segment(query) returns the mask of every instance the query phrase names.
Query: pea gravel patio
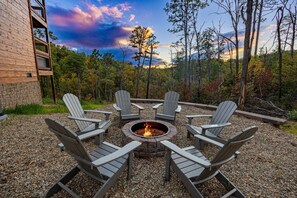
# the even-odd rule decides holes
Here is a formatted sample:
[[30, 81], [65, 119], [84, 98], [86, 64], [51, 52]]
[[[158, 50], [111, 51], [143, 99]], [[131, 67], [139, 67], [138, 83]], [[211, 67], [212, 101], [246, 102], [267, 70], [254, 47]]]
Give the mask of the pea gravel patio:
[[[56, 118], [70, 126], [70, 128], [75, 129], [75, 123], [67, 119], [67, 113], [63, 114], [41, 115], [26, 116], [22, 115], [14, 116], [10, 115], [8, 119], [0, 122], [0, 155], [0, 197], [41, 197], [46, 191], [58, 178], [69, 170], [75, 163], [66, 152], [61, 152], [56, 146], [60, 141], [49, 131], [44, 121], [47, 117]], [[233, 125], [225, 128], [221, 134], [225, 138], [246, 127], [254, 125], [259, 127], [254, 139], [243, 146], [237, 159], [222, 167], [221, 171], [248, 197], [297, 197], [297, 136], [286, 133], [268, 124], [233, 115], [230, 121]], [[106, 195], [106, 197], [143, 197], [151, 198], [191, 197], [174, 172], [170, 182], [163, 182], [165, 165], [164, 156], [146, 159], [134, 158], [133, 176], [131, 180], [126, 181], [126, 171]], [[176, 125], [178, 130], [177, 139], [178, 146], [185, 147], [193, 144], [194, 138], [188, 139], [185, 126], [186, 122], [185, 114], [210, 114], [210, 111], [183, 105], [181, 113], [177, 117]], [[69, 185], [84, 197], [90, 197], [96, 192], [98, 183], [80, 173]], [[111, 119], [113, 123], [109, 129], [109, 133], [105, 135], [105, 140], [121, 147], [121, 131], [118, 127], [118, 115], [110, 105], [102, 109], [113, 112]], [[224, 194], [225, 190], [218, 182], [213, 181], [199, 187], [206, 197], [212, 197]], [[141, 104], [145, 109], [142, 113], [142, 118], [152, 119], [154, 114], [152, 107], [154, 104]], [[204, 150], [205, 154], [209, 156], [217, 150], [214, 146], [207, 146]], [[209, 123], [207, 118], [198, 118], [193, 120], [194, 125]], [[88, 149], [92, 149], [93, 143], [91, 139], [86, 144]], [[65, 197], [65, 194], [61, 193], [56, 197]]]

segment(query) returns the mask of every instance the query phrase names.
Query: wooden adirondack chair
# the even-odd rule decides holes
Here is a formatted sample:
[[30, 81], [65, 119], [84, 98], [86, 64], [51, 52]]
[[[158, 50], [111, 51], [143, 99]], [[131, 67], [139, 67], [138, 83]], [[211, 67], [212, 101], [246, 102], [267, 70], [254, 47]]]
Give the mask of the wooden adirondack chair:
[[[144, 111], [144, 108], [134, 103], [131, 103], [130, 98], [130, 93], [124, 90], [120, 90], [115, 93], [116, 104], [113, 104], [113, 106], [119, 113], [120, 120], [127, 120], [136, 119], [140, 119], [140, 114], [143, 109]], [[132, 105], [138, 108], [138, 113], [132, 113]]]
[[[176, 114], [180, 112], [181, 111], [181, 107], [178, 103], [179, 98], [179, 94], [173, 91], [170, 91], [165, 94], [165, 96], [164, 103], [156, 104], [158, 105], [153, 106], [153, 108], [155, 111], [155, 119], [162, 119], [174, 121], [176, 120]], [[161, 113], [157, 113], [157, 109], [163, 105], [163, 112]]]
[[228, 191], [223, 197], [233, 196], [238, 197], [244, 197], [243, 193], [234, 186], [219, 170], [222, 165], [234, 159], [237, 155], [237, 151], [244, 143], [253, 138], [254, 133], [257, 131], [257, 127], [253, 126], [246, 129], [238, 133], [232, 137], [224, 144], [220, 143], [201, 135], [195, 135], [196, 138], [201, 138], [209, 143], [214, 144], [222, 148], [220, 150], [210, 162], [198, 149], [192, 146], [182, 149], [172, 143], [168, 141], [161, 141], [162, 144], [167, 147], [166, 159], [166, 163], [165, 180], [168, 181], [170, 180], [170, 166], [175, 171], [193, 198], [204, 197], [195, 186], [205, 182], [215, 177]]
[[[109, 126], [111, 125], [111, 121], [109, 119], [111, 112], [94, 110], [83, 110], [80, 103], [78, 97], [70, 93], [68, 93], [63, 96], [63, 100], [67, 107], [71, 115], [67, 117], [73, 120], [74, 120], [77, 125], [79, 129], [78, 134], [88, 133], [98, 129], [102, 130], [107, 131]], [[86, 117], [86, 113], [97, 113], [104, 114], [105, 116], [105, 120], [93, 119], [88, 118]]]
[[[121, 148], [107, 142], [103, 142], [92, 152], [88, 153], [82, 143], [79, 137], [69, 129], [62, 124], [52, 119], [44, 119], [50, 129], [58, 138], [63, 144], [58, 144], [64, 152], [65, 151], [73, 157], [77, 161], [77, 165], [73, 168], [56, 183], [47, 191], [44, 197], [50, 197], [62, 190], [66, 191], [68, 193], [73, 197], [78, 197], [66, 184], [76, 175], [81, 171], [96, 180], [102, 184], [100, 188], [93, 197], [99, 198], [103, 197], [112, 185], [113, 185], [127, 165], [128, 167], [128, 172], [127, 179], [130, 179], [131, 175], [132, 167], [133, 150], [142, 144], [137, 141], [133, 141]], [[105, 133], [102, 130], [101, 133]]]
[[[196, 135], [198, 134], [209, 137], [210, 138], [220, 142], [222, 143], [226, 142], [219, 135], [225, 126], [228, 126], [232, 124], [228, 122], [231, 117], [237, 108], [237, 106], [234, 102], [230, 101], [223, 101], [225, 102], [221, 102], [216, 110], [213, 115], [187, 115], [188, 120], [188, 124], [186, 126], [188, 133], [188, 137], [190, 137], [190, 134]], [[211, 119], [209, 124], [207, 125], [201, 125], [200, 127], [192, 125], [192, 119], [198, 117], [210, 117]]]

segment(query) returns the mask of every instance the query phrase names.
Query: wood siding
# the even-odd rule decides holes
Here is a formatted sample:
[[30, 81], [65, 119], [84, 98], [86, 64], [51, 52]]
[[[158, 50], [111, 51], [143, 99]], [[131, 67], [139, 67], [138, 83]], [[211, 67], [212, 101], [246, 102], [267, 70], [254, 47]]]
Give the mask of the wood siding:
[[7, 0], [0, 0], [0, 84], [6, 84], [26, 82], [38, 81], [37, 75], [36, 65], [32, 35], [31, 23], [30, 18], [28, 0], [15, 0], [11, 1]]

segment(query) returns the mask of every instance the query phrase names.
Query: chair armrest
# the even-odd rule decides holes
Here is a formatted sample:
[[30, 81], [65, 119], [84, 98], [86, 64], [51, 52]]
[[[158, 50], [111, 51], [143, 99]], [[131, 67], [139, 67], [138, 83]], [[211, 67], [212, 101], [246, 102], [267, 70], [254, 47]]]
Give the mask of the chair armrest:
[[194, 118], [201, 117], [207, 117], [211, 118], [213, 116], [211, 115], [186, 115], [186, 118], [188, 118], [188, 124], [191, 124], [192, 123], [192, 119]]
[[[225, 145], [222, 143], [209, 138], [207, 136], [203, 136], [203, 135], [198, 134], [193, 136], [195, 136], [195, 137], [206, 142], [217, 146], [221, 148]], [[237, 150], [235, 153], [235, 158], [240, 154], [239, 150], [238, 152]]]
[[113, 113], [111, 112], [106, 111], [92, 110], [84, 110], [85, 113], [89, 113], [87, 112], [94, 113], [100, 113], [105, 115], [105, 120], [109, 120], [109, 116]]
[[89, 138], [97, 136], [101, 134], [105, 133], [105, 130], [101, 129], [97, 129], [97, 130], [92, 131], [79, 135], [78, 134], [78, 138], [81, 140], [84, 140]]
[[83, 121], [95, 123], [100, 123], [102, 120], [97, 119], [83, 118], [76, 117], [70, 116], [68, 116], [68, 118], [74, 120]]
[[204, 135], [205, 135], [206, 130], [209, 129], [215, 128], [219, 128], [227, 126], [229, 126], [232, 124], [230, 123], [222, 123], [224, 124], [219, 124], [205, 125], [201, 125], [202, 130], [201, 134]]
[[[89, 132], [79, 135], [78, 136], [78, 137], [81, 141], [89, 138], [97, 136], [101, 134], [105, 133], [105, 130], [101, 129], [99, 129]], [[64, 147], [63, 143], [59, 143], [58, 146], [62, 151], [63, 151], [65, 147]]]
[[153, 105], [153, 109], [156, 109], [163, 105], [163, 103], [158, 103], [160, 104], [156, 104], [154, 107]]
[[205, 125], [201, 125], [201, 128], [205, 130], [215, 128], [219, 128], [227, 126], [230, 126], [232, 124], [228, 122], [229, 123], [217, 124]]
[[225, 145], [224, 144], [216, 141], [212, 139], [208, 138], [208, 137], [203, 135], [197, 134], [198, 135], [194, 135], [194, 137], [204, 141], [211, 144], [215, 145], [221, 148]]
[[113, 113], [111, 112], [106, 111], [92, 110], [84, 110], [85, 113], [101, 113], [105, 115], [109, 115]]
[[113, 104], [113, 106], [116, 110], [117, 111], [122, 111], [120, 107], [119, 107], [115, 104]]
[[184, 150], [183, 150], [174, 144], [166, 140], [162, 141], [161, 140], [161, 145], [162, 144], [172, 151], [173, 151], [178, 154], [188, 159], [189, 160], [199, 164], [204, 167], [210, 167], [211, 165], [211, 163], [207, 161], [197, 157], [189, 153]]
[[176, 113], [180, 113], [181, 109], [181, 106], [179, 104], [175, 111]]
[[134, 103], [132, 103], [130, 104], [136, 107], [140, 110], [144, 110], [145, 109], [141, 106]]
[[137, 141], [133, 141], [118, 150], [110, 154], [100, 158], [92, 162], [92, 165], [96, 167], [100, 166], [114, 160], [123, 156], [129, 153], [141, 145], [141, 143]]

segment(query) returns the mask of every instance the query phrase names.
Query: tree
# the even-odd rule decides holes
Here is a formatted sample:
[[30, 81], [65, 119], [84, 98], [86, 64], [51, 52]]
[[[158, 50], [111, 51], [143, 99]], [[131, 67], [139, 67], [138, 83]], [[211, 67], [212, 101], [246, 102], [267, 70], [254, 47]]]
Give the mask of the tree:
[[227, 39], [233, 44], [234, 44], [236, 52], [236, 75], [238, 75], [239, 69], [239, 32], [238, 34], [240, 20], [241, 18], [241, 12], [243, 8], [243, 6], [245, 2], [242, 0], [214, 0], [214, 2], [224, 10], [230, 17], [234, 33], [235, 41], [231, 40], [231, 38], [224, 37]]
[[102, 58], [102, 62], [105, 70], [105, 74], [104, 81], [105, 81], [104, 86], [104, 95], [106, 100], [109, 100], [108, 94], [108, 90], [109, 78], [111, 68], [114, 61], [113, 60], [113, 56], [114, 58], [113, 54], [109, 53], [105, 53]]
[[224, 81], [223, 77], [223, 73], [221, 68], [222, 64], [221, 56], [223, 53], [225, 48], [224, 47], [226, 38], [225, 40], [224, 37], [221, 36], [221, 29], [223, 25], [220, 19], [218, 26], [218, 28], [217, 29], [213, 23], [213, 28], [211, 29], [215, 35], [216, 47], [216, 51], [218, 64], [219, 70], [219, 78], [221, 81], [222, 82]]
[[257, 27], [256, 36], [255, 43], [254, 56], [258, 55], [257, 54], [258, 44], [260, 32], [261, 24], [262, 20], [262, 16], [263, 6], [264, 0], [260, 0], [260, 4], [258, 6], [259, 13], [258, 14]]
[[120, 90], [124, 89], [124, 82], [125, 78], [124, 80], [123, 75], [125, 64], [125, 60], [127, 53], [129, 50], [128, 46], [121, 46], [120, 49], [122, 53], [123, 58], [122, 59], [122, 65], [120, 67], [120, 78], [119, 82], [120, 80], [119, 86]]
[[246, 19], [243, 15], [243, 19], [245, 23], [245, 28], [244, 47], [244, 51], [242, 67], [242, 71], [240, 83], [240, 95], [238, 100], [238, 104], [239, 108], [243, 108], [245, 104], [246, 100], [247, 93], [247, 83], [248, 67], [251, 57], [251, 43], [250, 45], [251, 37], [252, 15], [253, 13], [253, 0], [247, 0], [246, 11]]
[[279, 91], [278, 98], [280, 102], [282, 95], [282, 47], [281, 30], [281, 26], [283, 21], [284, 11], [284, 7], [282, 6], [278, 8], [275, 16], [277, 24], [277, 29], [276, 34], [278, 45], [278, 65], [278, 89]]
[[208, 28], [202, 32], [202, 48], [204, 55], [206, 59], [207, 67], [208, 81], [212, 80], [211, 79], [211, 68], [212, 70], [211, 60], [214, 53], [214, 44], [213, 36], [214, 38], [213, 31], [211, 28]]
[[190, 90], [190, 64], [188, 60], [189, 58], [189, 48], [190, 40], [189, 42], [190, 37], [189, 37], [191, 29], [191, 21], [193, 14], [194, 13], [198, 12], [199, 9], [205, 7], [205, 2], [203, 2], [199, 0], [172, 0], [168, 3], [166, 3], [166, 7], [164, 9], [166, 13], [168, 16], [168, 20], [171, 24], [172, 22], [172, 28], [168, 30], [170, 31], [168, 32], [177, 33], [182, 33], [181, 36], [181, 40], [183, 40], [184, 51], [185, 53], [184, 58], [185, 66], [184, 89], [183, 89], [185, 94], [184, 95], [186, 100], [190, 98], [189, 97], [188, 95]]
[[67, 67], [70, 71], [75, 73], [77, 80], [77, 85], [78, 97], [81, 101], [81, 87], [82, 75], [84, 71], [84, 67], [85, 55], [84, 53], [77, 53], [73, 52], [68, 56], [67, 55], [66, 60], [65, 62], [67, 66]]
[[157, 54], [154, 51], [155, 47], [156, 49], [159, 42], [157, 41], [156, 40], [156, 36], [153, 35], [152, 37], [148, 39], [147, 44], [149, 46], [149, 50], [147, 50], [147, 53], [150, 54], [149, 66], [148, 70], [147, 79], [146, 96], [146, 99], [148, 99], [149, 93], [150, 77], [151, 67], [153, 54]]
[[137, 49], [137, 53], [136, 51], [135, 54], [134, 58], [137, 62], [137, 68], [136, 87], [136, 98], [138, 98], [139, 92], [139, 83], [141, 64], [140, 66], [141, 60], [142, 57], [143, 59], [143, 64], [146, 57], [144, 52], [144, 48], [147, 40], [151, 38], [153, 35], [151, 31], [146, 27], [136, 26], [138, 27], [135, 27], [131, 34], [129, 38], [130, 40], [130, 46]]
[[100, 73], [100, 57], [102, 56], [99, 51], [100, 50], [95, 49], [92, 52], [91, 56], [90, 54], [90, 59], [92, 66], [93, 71], [94, 69], [95, 77], [95, 93], [94, 95], [95, 99], [99, 100], [101, 99], [100, 86], [101, 88]]
[[[288, 7], [286, 3], [284, 7], [288, 13], [286, 17], [283, 19], [286, 19], [288, 24], [288, 34], [291, 34], [291, 42], [289, 43], [290, 47], [290, 54], [293, 60], [294, 48], [296, 36], [297, 14], [297, 3], [295, 0], [295, 5], [293, 4], [294, 2], [292, 2]], [[291, 29], [291, 33], [290, 31]]]

